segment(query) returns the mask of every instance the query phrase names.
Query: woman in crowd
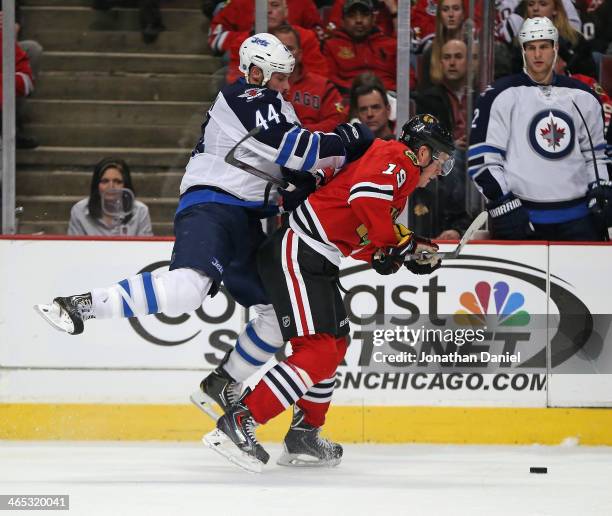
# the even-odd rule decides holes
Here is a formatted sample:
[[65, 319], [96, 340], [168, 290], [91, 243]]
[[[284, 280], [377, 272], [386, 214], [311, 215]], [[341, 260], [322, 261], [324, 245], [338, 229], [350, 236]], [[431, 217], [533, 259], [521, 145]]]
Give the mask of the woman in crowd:
[[147, 205], [134, 199], [135, 194], [128, 165], [125, 161], [115, 158], [105, 158], [95, 166], [89, 196], [76, 203], [72, 208], [68, 231], [68, 235], [109, 236], [152, 236], [151, 222]]
[[559, 45], [567, 46], [571, 54], [571, 59], [566, 65], [572, 72], [586, 75], [590, 77], [596, 77], [597, 75], [595, 63], [593, 59], [591, 44], [571, 25], [563, 0], [528, 0], [520, 5], [516, 13], [508, 17], [500, 36], [511, 47], [512, 59], [512, 68], [514, 73], [520, 72], [523, 68], [522, 53], [516, 35], [525, 18], [546, 17], [551, 20], [559, 32]]
[[422, 65], [418, 79], [418, 85], [419, 91], [425, 90], [434, 84], [439, 83], [442, 79], [441, 50], [445, 42], [451, 39], [462, 39], [463, 36], [464, 22], [466, 15], [465, 7], [462, 0], [443, 0], [439, 2], [436, 14], [436, 28], [435, 35], [430, 46], [426, 48], [423, 54], [423, 58]]

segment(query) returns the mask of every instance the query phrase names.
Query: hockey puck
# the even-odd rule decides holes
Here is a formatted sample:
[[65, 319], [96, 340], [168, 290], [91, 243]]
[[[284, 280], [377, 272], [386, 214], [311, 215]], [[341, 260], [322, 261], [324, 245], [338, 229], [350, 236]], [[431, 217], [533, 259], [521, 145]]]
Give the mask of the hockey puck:
[[545, 474], [548, 472], [547, 467], [530, 467], [530, 473], [541, 474]]

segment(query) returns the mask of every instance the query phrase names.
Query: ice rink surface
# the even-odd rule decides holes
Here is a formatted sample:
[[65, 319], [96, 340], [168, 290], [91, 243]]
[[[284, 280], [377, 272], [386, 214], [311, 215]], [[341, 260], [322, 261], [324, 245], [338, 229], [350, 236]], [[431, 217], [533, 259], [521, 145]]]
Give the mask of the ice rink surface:
[[[596, 447], [393, 445], [347, 445], [342, 465], [333, 469], [293, 469], [280, 467], [273, 463], [280, 451], [280, 445], [265, 445], [273, 457], [262, 475], [250, 474], [236, 468], [202, 445], [178, 443], [134, 443], [0, 442], [0, 494], [70, 494], [70, 510], [60, 513], [74, 515], [204, 515], [208, 516], [309, 515], [542, 515], [612, 515], [612, 448]], [[548, 475], [529, 474], [529, 466], [548, 466]], [[48, 512], [21, 511], [15, 514], [52, 514]]]

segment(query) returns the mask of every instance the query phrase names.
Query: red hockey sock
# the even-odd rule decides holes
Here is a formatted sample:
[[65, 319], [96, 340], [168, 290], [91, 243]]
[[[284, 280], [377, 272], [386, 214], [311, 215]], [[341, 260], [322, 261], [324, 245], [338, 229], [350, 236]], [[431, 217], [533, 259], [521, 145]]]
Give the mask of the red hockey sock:
[[260, 424], [264, 424], [281, 413], [286, 409], [265, 382], [260, 381], [252, 392], [245, 397], [244, 401], [255, 421]]
[[[244, 400], [253, 417], [258, 423], [263, 424], [279, 414], [305, 395], [313, 385], [320, 382], [322, 386], [316, 385], [311, 395], [310, 399], [306, 398], [302, 406], [306, 416], [306, 421], [313, 426], [322, 426], [333, 390], [333, 379], [328, 379], [342, 359], [346, 350], [346, 338], [338, 339], [328, 334], [316, 335], [292, 339], [293, 355], [269, 370], [255, 388]], [[326, 395], [322, 398], [317, 396], [322, 393]]]
[[[317, 427], [324, 426], [326, 414], [329, 408], [334, 388], [335, 378], [333, 375], [332, 377], [321, 381], [312, 387], [297, 403], [304, 413], [304, 421], [308, 424]], [[337, 353], [337, 363], [340, 364], [345, 354], [349, 341], [345, 338], [339, 338], [335, 341]]]

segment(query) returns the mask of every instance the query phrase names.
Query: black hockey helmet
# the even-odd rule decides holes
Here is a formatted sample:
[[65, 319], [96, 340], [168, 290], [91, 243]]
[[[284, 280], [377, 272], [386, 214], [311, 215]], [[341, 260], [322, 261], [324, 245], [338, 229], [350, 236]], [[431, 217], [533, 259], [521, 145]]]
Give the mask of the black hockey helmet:
[[452, 171], [455, 161], [453, 155], [455, 148], [451, 133], [433, 116], [429, 114], [420, 114], [413, 117], [403, 125], [401, 134], [399, 140], [408, 146], [413, 152], [417, 152], [422, 145], [428, 146], [431, 150], [432, 161], [439, 160], [442, 164], [442, 175], [447, 175]]
[[440, 123], [438, 119], [429, 114], [420, 114], [413, 117], [403, 125], [401, 134], [399, 140], [404, 143], [416, 152], [420, 146], [425, 145], [429, 146], [432, 150], [432, 152], [441, 151], [450, 155], [454, 152], [455, 148], [451, 133]]

